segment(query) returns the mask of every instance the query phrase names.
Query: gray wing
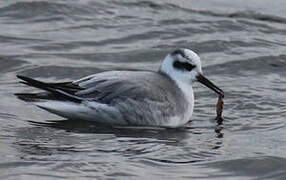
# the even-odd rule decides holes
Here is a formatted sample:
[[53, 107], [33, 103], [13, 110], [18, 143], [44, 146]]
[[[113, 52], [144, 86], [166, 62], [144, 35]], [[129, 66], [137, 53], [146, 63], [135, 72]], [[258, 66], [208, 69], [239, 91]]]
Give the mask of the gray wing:
[[75, 95], [84, 98], [97, 101], [101, 103], [109, 104], [115, 101], [115, 100], [128, 98], [140, 101], [140, 100], [147, 99], [151, 101], [164, 102], [168, 101], [172, 101], [172, 103], [176, 103], [177, 100], [184, 98], [180, 90], [171, 79], [164, 75], [155, 72], [143, 71], [111, 71], [107, 72], [100, 73], [83, 78], [73, 82], [73, 83], [84, 89], [76, 92]]

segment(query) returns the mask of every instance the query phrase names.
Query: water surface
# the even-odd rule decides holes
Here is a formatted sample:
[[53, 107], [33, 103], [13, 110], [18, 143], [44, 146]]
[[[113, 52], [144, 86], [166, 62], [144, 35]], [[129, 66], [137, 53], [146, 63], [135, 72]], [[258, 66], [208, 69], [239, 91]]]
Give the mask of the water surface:
[[[286, 1], [255, 0], [251, 1], [241, 0], [229, 1], [225, 0], [193, 1], [182, 0], [134, 1], [130, 0], [118, 1], [113, 0], [105, 1], [77, 0], [45, 1], [11, 0], [0, 3], [0, 125], [0, 179], [159, 179], [286, 179], [286, 133], [285, 129], [286, 103], [286, 56], [285, 52], [286, 38]], [[195, 87], [196, 104], [192, 122], [179, 129], [114, 129], [80, 121], [68, 121], [44, 111], [30, 104], [21, 101], [12, 94], [20, 92], [30, 92], [31, 88], [19, 84], [15, 74], [21, 74], [48, 81], [65, 81], [101, 71], [119, 69], [138, 69], [157, 70], [162, 60], [167, 53], [178, 47], [190, 48], [199, 53], [203, 62], [205, 74], [226, 92], [225, 107], [225, 120], [222, 131], [216, 133], [215, 112], [216, 94], [198, 84]]]

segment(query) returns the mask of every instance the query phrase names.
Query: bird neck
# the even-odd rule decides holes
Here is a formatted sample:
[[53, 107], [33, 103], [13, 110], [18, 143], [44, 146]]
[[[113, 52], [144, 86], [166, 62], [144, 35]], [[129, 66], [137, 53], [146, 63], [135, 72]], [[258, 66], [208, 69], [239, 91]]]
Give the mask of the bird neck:
[[178, 71], [176, 72], [173, 67], [173, 59], [170, 59], [170, 58], [168, 55], [164, 60], [159, 70], [159, 73], [163, 74], [173, 80], [175, 83], [180, 89], [186, 97], [189, 100], [193, 100], [194, 98], [192, 85], [192, 81], [188, 82], [187, 81], [183, 79], [183, 75], [178, 72]]

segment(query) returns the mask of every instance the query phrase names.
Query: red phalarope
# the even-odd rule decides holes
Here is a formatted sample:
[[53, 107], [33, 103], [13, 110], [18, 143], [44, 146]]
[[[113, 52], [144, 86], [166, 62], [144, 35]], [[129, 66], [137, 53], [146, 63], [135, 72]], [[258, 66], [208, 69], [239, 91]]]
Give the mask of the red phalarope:
[[19, 98], [28, 101], [33, 101], [37, 106], [50, 112], [66, 118], [87, 120], [114, 125], [133, 126], [151, 126], [178, 127], [183, 125], [190, 121], [193, 112], [194, 104], [194, 95], [192, 86], [195, 81], [198, 81], [211, 89], [221, 96], [223, 96], [223, 91], [203, 76], [200, 58], [196, 53], [188, 49], [178, 49], [166, 56], [157, 72], [145, 71], [110, 71], [94, 74], [72, 82], [56, 83], [46, 83], [23, 76], [17, 76], [24, 84], [44, 90], [44, 92], [35, 94], [17, 94]]

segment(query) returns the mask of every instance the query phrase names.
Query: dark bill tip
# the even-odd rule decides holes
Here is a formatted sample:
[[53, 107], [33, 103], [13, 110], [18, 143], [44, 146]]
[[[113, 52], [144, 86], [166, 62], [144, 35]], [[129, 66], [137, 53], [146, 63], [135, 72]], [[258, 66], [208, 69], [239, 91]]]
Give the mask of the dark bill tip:
[[215, 92], [222, 98], [224, 97], [224, 92], [209, 80], [201, 74], [200, 73], [197, 77], [197, 80], [201, 83], [205, 85], [207, 87], [211, 89]]

